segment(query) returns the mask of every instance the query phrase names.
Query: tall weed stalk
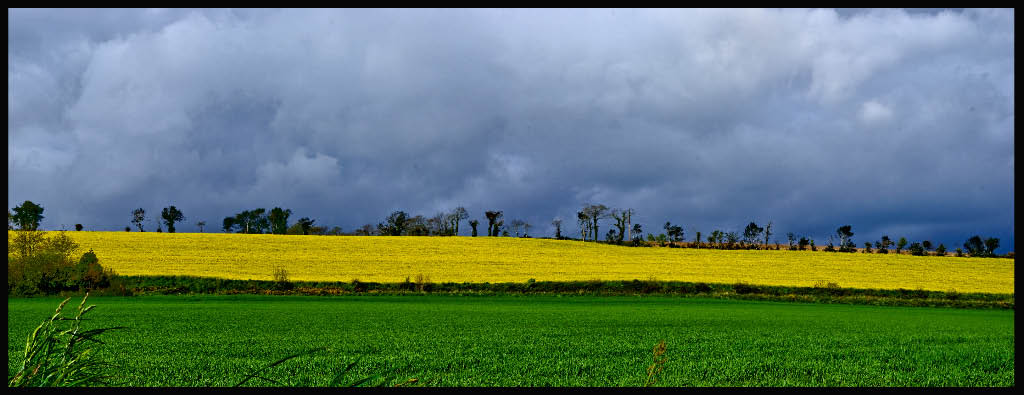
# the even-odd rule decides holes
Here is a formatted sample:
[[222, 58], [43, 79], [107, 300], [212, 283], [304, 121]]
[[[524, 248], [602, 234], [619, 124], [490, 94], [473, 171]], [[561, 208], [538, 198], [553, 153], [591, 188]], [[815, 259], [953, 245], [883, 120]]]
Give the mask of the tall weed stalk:
[[[102, 373], [114, 365], [94, 359], [94, 348], [85, 348], [83, 343], [90, 342], [104, 344], [97, 337], [107, 331], [126, 328], [116, 327], [82, 330], [83, 316], [97, 306], [93, 305], [85, 306], [88, 296], [88, 292], [77, 307], [77, 312], [73, 318], [65, 317], [61, 314], [70, 297], [64, 300], [49, 319], [42, 322], [27, 338], [23, 359], [20, 368], [13, 374], [9, 374], [9, 387], [70, 387], [108, 384], [105, 379], [112, 377]], [[64, 321], [71, 322], [67, 328], [63, 328]]]

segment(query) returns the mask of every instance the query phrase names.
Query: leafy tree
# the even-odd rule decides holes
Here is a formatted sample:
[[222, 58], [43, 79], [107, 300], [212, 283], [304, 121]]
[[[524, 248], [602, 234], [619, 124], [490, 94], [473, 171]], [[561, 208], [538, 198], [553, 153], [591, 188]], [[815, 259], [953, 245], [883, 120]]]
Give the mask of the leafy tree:
[[743, 240], [745, 244], [751, 245], [756, 244], [759, 239], [760, 235], [764, 229], [760, 227], [754, 222], [750, 222], [745, 228], [743, 232]]
[[478, 220], [474, 219], [468, 222], [472, 229], [472, 237], [477, 237], [478, 233], [477, 234], [477, 229], [479, 222]]
[[611, 243], [615, 243], [617, 239], [616, 231], [614, 228], [610, 228], [606, 234], [606, 242]]
[[629, 225], [631, 209], [624, 210], [618, 209], [612, 209], [610, 216], [615, 220], [615, 226], [617, 229], [615, 242], [621, 244], [627, 232], [630, 232]]
[[943, 243], [940, 243], [938, 247], [936, 247], [936, 255], [939, 256], [945, 256], [946, 252], [946, 248]]
[[786, 236], [788, 241], [789, 250], [795, 250], [795, 243], [796, 237], [794, 233], [792, 232], [787, 232]]
[[427, 219], [421, 215], [417, 215], [408, 219], [405, 224], [405, 235], [414, 236], [428, 236], [430, 233], [430, 225]]
[[958, 257], [962, 257], [963, 255], [963, 250], [959, 247], [957, 247], [955, 251], [955, 256]]
[[580, 227], [581, 233], [581, 237], [584, 242], [586, 242], [589, 231], [590, 225], [591, 223], [588, 215], [583, 211], [579, 211], [577, 214], [578, 219], [578, 223]]
[[457, 235], [459, 234], [459, 225], [461, 221], [468, 218], [468, 212], [464, 207], [460, 206], [454, 209], [450, 217], [453, 222], [452, 227], [454, 230], [454, 234]]
[[81, 224], [75, 224], [75, 230], [77, 231], [81, 231], [83, 229], [83, 225]]
[[222, 228], [225, 233], [230, 233], [232, 232], [236, 225], [236, 217], [230, 217], [230, 216], [224, 218], [222, 224]]
[[136, 226], [140, 232], [146, 230], [142, 230], [142, 224], [145, 220], [145, 211], [141, 207], [131, 211], [131, 223], [135, 224], [135, 228]]
[[264, 215], [265, 209], [263, 208], [258, 208], [253, 210], [246, 210], [236, 214], [234, 222], [239, 228], [239, 232], [247, 234], [260, 234], [269, 227], [269, 222]]
[[167, 225], [169, 234], [175, 232], [174, 222], [178, 222], [186, 220], [182, 212], [172, 205], [163, 209], [161, 213], [161, 217]]
[[878, 249], [878, 253], [883, 254], [888, 254], [888, 248], [894, 244], [891, 240], [887, 235], [883, 235], [880, 240], [881, 241], [876, 242], [876, 248]]
[[635, 245], [639, 243], [642, 239], [642, 228], [641, 224], [637, 223], [632, 225], [632, 232], [633, 240]]
[[592, 228], [593, 240], [596, 242], [598, 238], [599, 220], [602, 219], [607, 218], [608, 207], [602, 204], [586, 204], [582, 210], [592, 222]]
[[921, 243], [917, 242], [914, 242], [909, 245], [908, 251], [914, 256], [921, 256], [925, 255], [925, 251]]
[[292, 213], [292, 210], [288, 209], [282, 209], [279, 207], [275, 207], [269, 212], [268, 219], [271, 229], [271, 233], [276, 234], [286, 234], [288, 227], [288, 219]]
[[864, 253], [870, 253], [872, 252], [871, 247], [871, 242], [865, 242], [864, 244], [865, 248], [864, 249]]
[[374, 226], [368, 223], [363, 225], [354, 232], [355, 235], [360, 236], [370, 236], [374, 234]]
[[316, 221], [307, 217], [301, 217], [296, 223], [301, 231], [301, 235], [310, 235], [315, 222]]
[[41, 214], [45, 211], [43, 207], [27, 200], [20, 205], [13, 208], [13, 215], [10, 217], [20, 230], [37, 230], [41, 221], [45, 217]]
[[986, 248], [986, 255], [990, 257], [994, 257], [998, 255], [996, 255], [995, 251], [999, 246], [999, 238], [989, 238], [985, 239], [984, 243]]
[[708, 242], [711, 243], [714, 247], [719, 249], [723, 248], [723, 243], [725, 235], [722, 231], [715, 229], [708, 238]]
[[198, 221], [196, 224], [199, 229], [200, 233], [203, 233], [203, 230], [206, 224], [206, 222], [204, 221]]
[[503, 229], [504, 224], [504, 220], [499, 220], [495, 223], [494, 227], [495, 237], [499, 236], [499, 234], [503, 237], [508, 237], [509, 235], [506, 229]]
[[855, 248], [851, 238], [854, 234], [852, 231], [851, 225], [844, 225], [837, 228], [836, 233], [840, 240], [840, 247], [839, 251], [844, 252], [853, 252]]
[[905, 248], [908, 242], [906, 238], [905, 237], [901, 237], [898, 242], [896, 247], [896, 254], [900, 254], [903, 248]]
[[810, 243], [809, 239], [805, 237], [800, 237], [799, 241], [798, 242], [798, 246], [800, 251], [804, 251], [806, 248]]
[[678, 242], [685, 241], [684, 229], [680, 226], [676, 225], [672, 225], [672, 233], [671, 235], [673, 239], [673, 241]]
[[130, 232], [131, 229], [130, 226], [126, 226], [125, 229], [126, 232]]
[[497, 221], [503, 217], [503, 211], [486, 211], [485, 216], [488, 221], [488, 237], [497, 237], [499, 233], [498, 234], [498, 229], [496, 226]]
[[160, 224], [160, 223], [157, 224], [158, 226], [156, 230], [157, 233], [162, 233], [162, 228]]
[[342, 228], [337, 226], [333, 226], [330, 230], [326, 231], [326, 235], [331, 236], [339, 236], [343, 235], [343, 233]]
[[562, 219], [559, 217], [557, 217], [552, 220], [552, 225], [555, 226], [555, 237], [556, 239], [560, 239], [562, 238], [561, 231], [561, 227]]
[[695, 232], [696, 244], [696, 248], [700, 249], [701, 239], [701, 232], [697, 231]]
[[811, 251], [817, 251], [814, 240], [812, 238], [810, 241], [810, 247]]
[[393, 211], [386, 219], [382, 227], [378, 226], [379, 229], [383, 228], [380, 235], [397, 236], [401, 236], [406, 231], [408, 219], [409, 219], [408, 214], [403, 211]]
[[931, 250], [932, 249], [932, 245], [931, 241], [927, 240], [925, 240], [921, 242], [923, 248], [927, 251]]
[[732, 231], [725, 234], [726, 242], [726, 248], [731, 249], [739, 242], [740, 238], [737, 232]]

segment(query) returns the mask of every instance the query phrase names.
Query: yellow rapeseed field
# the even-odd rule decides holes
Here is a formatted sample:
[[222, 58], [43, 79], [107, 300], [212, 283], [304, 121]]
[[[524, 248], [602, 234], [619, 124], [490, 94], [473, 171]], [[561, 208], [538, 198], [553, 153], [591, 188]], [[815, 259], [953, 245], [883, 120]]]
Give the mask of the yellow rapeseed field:
[[1014, 259], [936, 257], [915, 257], [910, 255], [781, 251], [728, 251], [700, 249], [634, 248], [570, 241], [484, 237], [386, 237], [255, 235], [208, 233], [66, 232], [86, 250], [93, 249], [103, 265], [125, 275], [183, 275], [270, 280], [275, 267], [285, 267], [293, 280], [399, 282], [422, 274], [434, 282], [521, 282], [531, 278], [539, 281], [648, 279], [722, 283], [744, 282], [765, 285], [811, 286], [820, 281], [836, 282], [843, 287], [893, 289], [897, 288], [968, 292], [1014, 293]]

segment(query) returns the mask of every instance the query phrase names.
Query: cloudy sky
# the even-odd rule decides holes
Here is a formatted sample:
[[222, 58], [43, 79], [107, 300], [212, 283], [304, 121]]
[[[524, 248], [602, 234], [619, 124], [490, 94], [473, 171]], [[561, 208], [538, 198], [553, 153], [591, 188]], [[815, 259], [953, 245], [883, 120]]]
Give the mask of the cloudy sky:
[[1014, 205], [1014, 13], [1010, 10], [299, 10], [8, 10], [8, 207], [30, 200], [45, 206], [43, 228], [57, 229], [79, 223], [92, 230], [117, 230], [129, 225], [132, 208], [146, 208], [153, 230], [160, 208], [175, 204], [188, 218], [178, 231], [193, 232], [199, 219], [216, 231], [224, 217], [249, 208], [279, 206], [349, 231], [399, 210], [427, 216], [462, 205], [481, 222], [485, 209], [532, 222], [535, 236], [551, 236], [553, 217], [565, 217], [565, 233], [577, 232], [575, 213], [586, 202], [634, 208], [645, 231], [659, 231], [666, 220], [683, 226], [687, 240], [715, 229], [741, 231], [746, 222], [772, 223], [780, 242], [788, 231], [813, 237], [819, 245], [841, 225], [852, 224], [857, 244], [886, 235], [958, 246], [972, 234], [1001, 237], [1004, 251], [1012, 249]]

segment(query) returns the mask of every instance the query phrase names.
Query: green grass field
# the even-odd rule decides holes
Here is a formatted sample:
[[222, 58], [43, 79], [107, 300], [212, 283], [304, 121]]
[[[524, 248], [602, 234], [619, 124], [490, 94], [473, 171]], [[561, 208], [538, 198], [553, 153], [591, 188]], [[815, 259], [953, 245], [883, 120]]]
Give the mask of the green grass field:
[[[130, 329], [109, 334], [99, 356], [121, 366], [112, 384], [126, 386], [199, 386], [235, 384], [247, 373], [288, 355], [324, 345], [333, 350], [288, 361], [263, 374], [285, 385], [322, 386], [359, 355], [362, 361], [345, 377], [353, 379], [382, 374], [374, 383], [397, 384], [416, 377], [415, 386], [642, 386], [655, 344], [665, 339], [667, 361], [656, 385], [683, 386], [1014, 386], [1014, 311], [782, 303], [659, 297], [497, 297], [407, 296], [331, 297], [245, 295], [241, 296], [153, 296], [129, 298], [93, 297], [88, 302], [97, 305], [86, 328], [127, 325]], [[9, 370], [14, 368], [28, 333], [54, 310], [61, 298], [8, 299]], [[277, 385], [255, 378], [250, 385]]]

